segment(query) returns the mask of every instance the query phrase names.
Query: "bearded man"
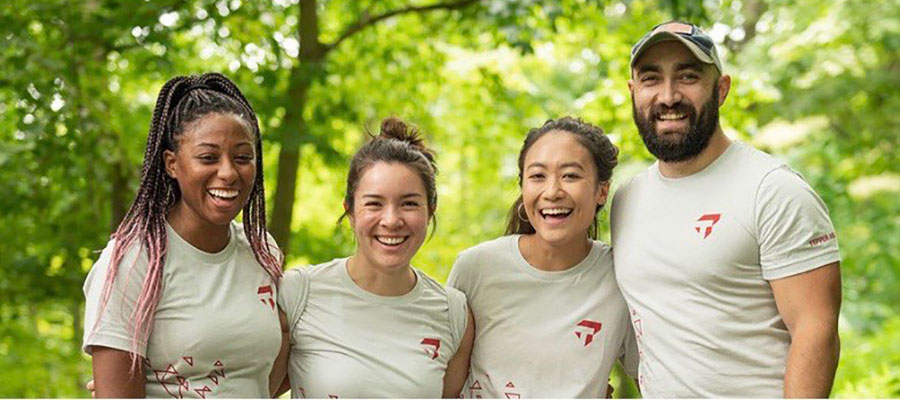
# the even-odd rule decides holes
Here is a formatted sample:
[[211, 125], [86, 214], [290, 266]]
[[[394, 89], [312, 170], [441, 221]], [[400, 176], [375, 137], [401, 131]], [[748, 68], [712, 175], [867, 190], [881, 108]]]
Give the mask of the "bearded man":
[[840, 258], [834, 230], [824, 203], [798, 173], [776, 159], [740, 141], [730, 140], [722, 131], [718, 111], [730, 92], [732, 78], [724, 74], [713, 40], [695, 25], [674, 21], [657, 26], [638, 41], [632, 49], [630, 89], [634, 121], [647, 148], [658, 161], [617, 190], [612, 204], [611, 225], [617, 278], [630, 310], [640, 352], [639, 383], [644, 397], [828, 397], [840, 352], [837, 325], [841, 297]]

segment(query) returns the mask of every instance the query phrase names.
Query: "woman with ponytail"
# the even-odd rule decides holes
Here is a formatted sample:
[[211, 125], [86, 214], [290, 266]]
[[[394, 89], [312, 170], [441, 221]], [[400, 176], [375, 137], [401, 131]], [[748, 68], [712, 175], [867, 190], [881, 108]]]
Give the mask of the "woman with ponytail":
[[[269, 397], [270, 391], [268, 377], [281, 346], [278, 310], [275, 303], [282, 262], [279, 250], [266, 231], [261, 137], [255, 113], [238, 88], [222, 74], [209, 73], [198, 76], [172, 78], [160, 91], [151, 122], [137, 197], [87, 278], [83, 288], [86, 297], [84, 349], [91, 356], [97, 397]], [[243, 210], [242, 224], [233, 220]]]
[[466, 398], [603, 398], [607, 396], [607, 382], [613, 363], [623, 355], [627, 369], [632, 376], [636, 373], [637, 353], [627, 307], [616, 283], [611, 247], [597, 240], [597, 215], [606, 202], [612, 170], [617, 163], [617, 149], [599, 128], [567, 116], [528, 131], [518, 159], [521, 194], [510, 210], [506, 236], [480, 244], [461, 253], [451, 271], [447, 284], [466, 294], [476, 327], [475, 342], [471, 357], [471, 371], [462, 394]]
[[278, 302], [286, 313], [290, 335], [289, 378], [280, 391], [291, 389], [293, 397], [326, 398], [332, 397], [351, 398], [419, 398], [458, 397], [467, 374], [474, 327], [468, 314], [464, 295], [455, 289], [446, 288], [409, 263], [426, 239], [428, 221], [433, 221], [437, 203], [434, 156], [415, 131], [397, 118], [388, 118], [382, 122], [380, 134], [364, 145], [354, 156], [350, 164], [341, 220], [347, 217], [358, 245], [353, 255], [306, 268], [298, 268], [285, 272]]

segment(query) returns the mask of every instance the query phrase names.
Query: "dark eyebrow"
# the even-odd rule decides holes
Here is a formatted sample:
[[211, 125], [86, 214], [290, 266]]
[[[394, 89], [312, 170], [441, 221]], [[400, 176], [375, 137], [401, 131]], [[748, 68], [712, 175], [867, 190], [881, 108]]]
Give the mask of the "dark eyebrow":
[[[221, 147], [217, 144], [208, 142], [202, 142], [198, 144], [195, 146], [200, 147], [206, 147], [215, 149], [219, 149]], [[249, 142], [243, 142], [236, 145], [235, 147], [242, 147], [251, 146], [252, 148], [252, 144], [248, 141]]]
[[576, 162], [568, 162], [560, 165], [560, 168], [567, 168], [571, 167], [580, 169], [580, 170], [584, 171], [585, 169], [580, 163]]
[[660, 68], [658, 65], [648, 64], [650, 65], [646, 64], [645, 65], [641, 65], [638, 70], [638, 74], [640, 74], [648, 72], [660, 72]]
[[702, 73], [703, 69], [702, 65], [698, 63], [680, 63], [676, 65], [676, 71], [688, 70], [692, 70], [699, 73]]
[[527, 165], [525, 169], [538, 168], [542, 168], [546, 169], [546, 165], [542, 163], [538, 162], [534, 162], [528, 165]]
[[418, 193], [407, 193], [400, 197], [403, 198], [420, 197], [424, 198], [424, 196], [422, 194]]
[[363, 194], [361, 197], [365, 198], [380, 199], [378, 200], [383, 199], [383, 196], [382, 196], [375, 194]]

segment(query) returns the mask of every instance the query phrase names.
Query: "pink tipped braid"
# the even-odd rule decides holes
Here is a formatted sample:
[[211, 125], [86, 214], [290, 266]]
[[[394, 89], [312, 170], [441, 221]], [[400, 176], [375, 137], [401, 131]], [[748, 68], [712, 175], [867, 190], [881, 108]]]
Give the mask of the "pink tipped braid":
[[[189, 114], [179, 123], [170, 124], [179, 103], [194, 86], [202, 83], [213, 96], [225, 95], [239, 103], [238, 110], [228, 110], [246, 119], [256, 137], [257, 163], [257, 174], [248, 204], [243, 208], [245, 233], [258, 262], [277, 284], [282, 274], [282, 259], [275, 246], [270, 244], [266, 233], [262, 162], [262, 143], [255, 113], [237, 87], [223, 75], [210, 73], [198, 77], [176, 77], [167, 82], [160, 91], [151, 123], [141, 176], [141, 183], [135, 201], [113, 235], [115, 241], [102, 293], [98, 315], [102, 315], [109, 301], [120, 264], [127, 250], [138, 241], [147, 254], [148, 269], [131, 320], [133, 331], [131, 349], [132, 357], [131, 374], [135, 373], [139, 364], [138, 347], [148, 339], [152, 329], [153, 319], [161, 294], [164, 262], [167, 252], [166, 216], [168, 211], [178, 200], [180, 196], [175, 181], [169, 181], [163, 166], [163, 154], [167, 130], [172, 130], [169, 141], [175, 142], [176, 132], [192, 121], [206, 114]], [[96, 330], [100, 321], [99, 317], [92, 330], [92, 335]]]

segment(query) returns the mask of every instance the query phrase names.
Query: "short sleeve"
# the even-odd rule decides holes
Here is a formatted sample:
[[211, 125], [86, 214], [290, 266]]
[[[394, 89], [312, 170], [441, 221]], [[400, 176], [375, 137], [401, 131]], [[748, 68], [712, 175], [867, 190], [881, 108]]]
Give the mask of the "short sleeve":
[[454, 263], [449, 274], [447, 281], [446, 286], [450, 288], [454, 288], [465, 294], [470, 294], [472, 289], [471, 284], [472, 280], [471, 273], [473, 268], [471, 260], [472, 256], [471, 251], [467, 250], [460, 253]]
[[780, 279], [814, 269], [841, 260], [834, 229], [824, 202], [801, 176], [787, 167], [783, 166], [773, 170], [765, 176], [761, 183], [756, 196], [756, 215], [760, 253], [760, 262], [763, 278], [767, 280]]
[[630, 321], [628, 321], [626, 317], [625, 325], [627, 326], [627, 331], [622, 346], [622, 350], [620, 360], [627, 374], [634, 379], [638, 377], [639, 351], [634, 330]]
[[450, 329], [454, 345], [454, 353], [458, 349], [466, 330], [468, 321], [467, 314], [467, 305], [466, 296], [460, 291], [451, 287], [446, 287], [447, 299], [448, 297]]
[[290, 331], [293, 332], [301, 317], [306, 305], [309, 291], [310, 281], [308, 271], [303, 267], [292, 269], [286, 272], [282, 278], [279, 286], [278, 295], [278, 304], [286, 314]]
[[139, 298], [147, 271], [147, 259], [144, 252], [138, 252], [139, 246], [132, 246], [121, 259], [108, 301], [101, 311], [101, 300], [115, 241], [110, 241], [89, 273], [83, 286], [83, 290], [86, 301], [82, 350], [92, 355], [92, 346], [101, 346], [134, 353], [145, 357], [147, 345], [146, 340], [139, 341], [136, 349], [131, 348], [135, 333], [132, 316]]

